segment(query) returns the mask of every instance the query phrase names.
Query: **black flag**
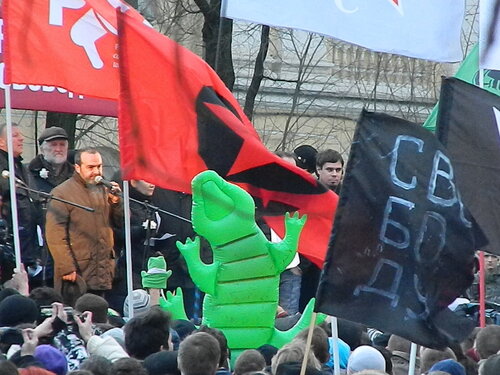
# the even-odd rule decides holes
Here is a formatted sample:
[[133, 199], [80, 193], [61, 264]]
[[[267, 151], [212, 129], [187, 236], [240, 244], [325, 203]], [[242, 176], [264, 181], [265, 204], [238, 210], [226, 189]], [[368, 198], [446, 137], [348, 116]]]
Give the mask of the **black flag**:
[[450, 340], [465, 338], [475, 325], [471, 321], [457, 317], [446, 307], [470, 286], [473, 280], [473, 271], [475, 242], [472, 227], [472, 219], [462, 203], [453, 178], [453, 168], [443, 147], [432, 133], [413, 123], [381, 114], [362, 112], [352, 146], [328, 252], [317, 295], [316, 311], [347, 319], [402, 336], [416, 343], [437, 348], [446, 346]]
[[473, 85], [454, 78], [443, 79], [437, 124], [437, 135], [439, 139], [445, 146], [455, 168], [456, 180], [464, 203], [470, 211], [486, 236], [489, 243], [481, 249], [495, 254], [500, 255], [500, 114], [500, 97]]

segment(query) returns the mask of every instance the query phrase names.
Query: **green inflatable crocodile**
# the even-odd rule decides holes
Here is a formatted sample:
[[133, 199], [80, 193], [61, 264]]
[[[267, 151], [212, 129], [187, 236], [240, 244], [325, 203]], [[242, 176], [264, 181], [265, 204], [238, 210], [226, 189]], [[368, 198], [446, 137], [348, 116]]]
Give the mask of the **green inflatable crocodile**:
[[279, 280], [280, 274], [292, 260], [296, 252], [300, 234], [306, 220], [306, 216], [299, 217], [298, 212], [291, 216], [287, 214], [285, 220], [286, 236], [280, 243], [270, 243], [255, 222], [255, 204], [251, 196], [238, 186], [228, 183], [213, 171], [204, 171], [192, 180], [193, 194], [192, 220], [195, 232], [209, 241], [213, 252], [213, 263], [206, 264], [200, 260], [200, 238], [188, 239], [185, 244], [177, 241], [177, 246], [184, 257], [191, 277], [200, 290], [206, 293], [203, 305], [203, 323], [213, 328], [221, 329], [227, 337], [229, 347], [236, 355], [239, 351], [267, 344], [280, 347], [287, 343], [300, 331], [308, 326], [315, 301], [311, 300], [298, 323], [288, 331], [278, 331], [274, 326], [278, 302]]

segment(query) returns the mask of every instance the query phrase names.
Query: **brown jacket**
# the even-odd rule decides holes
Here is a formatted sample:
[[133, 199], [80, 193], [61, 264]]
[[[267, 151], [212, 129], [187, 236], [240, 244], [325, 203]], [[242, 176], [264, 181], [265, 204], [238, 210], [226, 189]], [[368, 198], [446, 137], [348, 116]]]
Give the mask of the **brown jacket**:
[[[114, 258], [112, 225], [122, 225], [122, 209], [121, 204], [110, 204], [105, 188], [101, 185], [88, 186], [76, 172], [72, 177], [52, 190], [52, 195], [81, 205], [93, 208], [96, 212], [91, 212], [51, 199], [46, 216], [46, 238], [49, 249], [54, 259], [54, 281], [56, 282], [64, 275], [74, 271], [80, 271], [83, 278], [86, 282], [88, 289], [99, 290], [111, 289], [115, 262]], [[77, 270], [71, 250], [78, 263], [79, 270]]]

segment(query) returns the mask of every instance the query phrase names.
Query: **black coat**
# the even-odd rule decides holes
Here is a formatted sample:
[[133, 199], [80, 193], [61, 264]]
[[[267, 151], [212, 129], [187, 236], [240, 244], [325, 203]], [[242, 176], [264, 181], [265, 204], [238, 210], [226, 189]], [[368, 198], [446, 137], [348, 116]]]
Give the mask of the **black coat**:
[[[171, 233], [173, 236], [163, 241], [158, 241], [157, 246], [164, 256], [167, 262], [167, 268], [172, 270], [172, 275], [168, 280], [167, 288], [171, 290], [179, 286], [193, 289], [194, 285], [189, 275], [185, 261], [176, 246], [176, 241], [185, 242], [187, 238], [194, 238], [195, 234], [191, 223], [182, 220], [167, 214], [160, 213], [161, 218], [160, 233]], [[187, 194], [159, 188], [157, 187], [153, 196], [153, 204], [164, 210], [185, 218], [191, 221], [191, 213], [192, 199], [191, 195]], [[202, 239], [201, 244], [201, 257], [204, 262], [212, 263], [212, 254], [208, 243]]]
[[67, 161], [62, 166], [60, 172], [56, 174], [52, 165], [44, 159], [43, 155], [38, 155], [29, 163], [28, 168], [36, 189], [48, 193], [55, 187], [73, 176], [74, 166]]
[[[22, 260], [25, 265], [29, 265], [41, 257], [37, 233], [36, 225], [42, 225], [42, 215], [40, 210], [36, 203], [38, 198], [24, 189], [17, 187], [16, 191], [19, 229], [19, 235], [21, 246], [21, 254]], [[0, 178], [0, 193], [2, 200], [1, 217], [7, 221], [10, 229], [10, 233], [12, 233], [12, 222], [10, 192], [9, 179]], [[15, 173], [16, 177], [24, 182], [28, 186], [32, 188], [34, 184], [27, 169], [22, 163], [22, 157], [14, 158]], [[0, 171], [8, 170], [8, 153], [0, 149]]]

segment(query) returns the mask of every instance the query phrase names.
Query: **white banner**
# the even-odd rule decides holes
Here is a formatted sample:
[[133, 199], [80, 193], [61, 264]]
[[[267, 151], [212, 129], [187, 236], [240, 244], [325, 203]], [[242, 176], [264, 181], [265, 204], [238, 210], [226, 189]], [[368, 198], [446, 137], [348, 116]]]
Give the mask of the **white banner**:
[[464, 17], [465, 0], [459, 0], [257, 0], [223, 0], [222, 15], [228, 18], [280, 27], [299, 29], [328, 36], [365, 47], [375, 51], [397, 54], [441, 62], [454, 62], [461, 61], [463, 57], [460, 41], [461, 28]]

